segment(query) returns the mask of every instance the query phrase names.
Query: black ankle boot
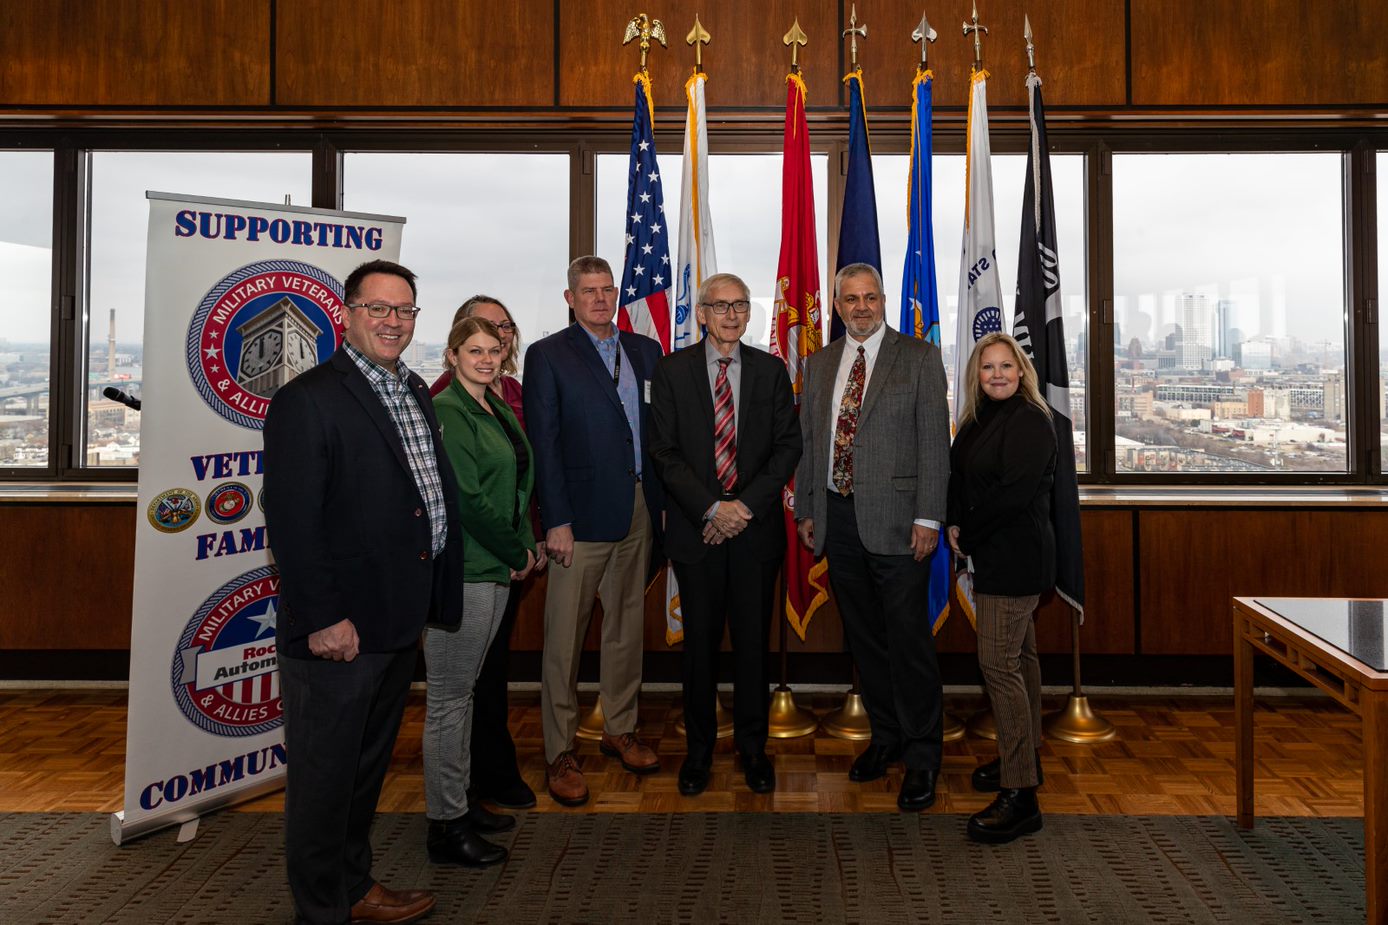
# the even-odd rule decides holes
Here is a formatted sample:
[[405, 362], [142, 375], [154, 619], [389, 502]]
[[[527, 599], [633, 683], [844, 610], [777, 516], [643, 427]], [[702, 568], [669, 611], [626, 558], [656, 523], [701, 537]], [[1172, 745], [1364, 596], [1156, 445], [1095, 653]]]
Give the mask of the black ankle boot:
[[1037, 801], [1035, 788], [1004, 788], [986, 809], [970, 817], [967, 826], [967, 835], [971, 840], [995, 844], [1007, 843], [1022, 835], [1039, 831], [1044, 825]]
[[430, 820], [426, 844], [430, 861], [439, 864], [458, 864], [470, 867], [483, 867], [503, 862], [508, 856], [507, 850], [486, 840], [474, 830], [465, 817], [445, 822]]
[[[998, 757], [980, 766], [972, 772], [971, 781], [974, 791], [987, 793], [996, 792], [1000, 789], [1001, 762]], [[1040, 751], [1036, 755], [1037, 785], [1041, 786], [1044, 782]]]

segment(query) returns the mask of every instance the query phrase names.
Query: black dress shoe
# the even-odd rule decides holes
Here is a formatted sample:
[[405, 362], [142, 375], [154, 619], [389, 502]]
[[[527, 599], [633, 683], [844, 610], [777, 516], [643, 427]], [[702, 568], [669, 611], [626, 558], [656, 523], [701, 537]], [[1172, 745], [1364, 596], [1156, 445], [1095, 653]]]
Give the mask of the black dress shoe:
[[898, 807], [904, 811], [920, 811], [930, 808], [935, 802], [938, 771], [923, 769], [907, 769], [898, 797]]
[[[990, 793], [999, 791], [1001, 787], [1001, 766], [999, 757], [980, 766], [972, 772], [971, 781], [974, 790], [978, 792]], [[1040, 752], [1038, 751], [1036, 757], [1037, 781], [1038, 786], [1044, 783]]]
[[871, 743], [865, 751], [856, 758], [851, 767], [848, 776], [851, 781], [862, 783], [879, 779], [885, 776], [888, 765], [900, 757], [899, 750]]
[[516, 825], [516, 820], [513, 816], [491, 812], [478, 803], [472, 803], [464, 817], [474, 831], [482, 833], [499, 833], [514, 829]]
[[745, 779], [748, 787], [754, 792], [760, 794], [772, 793], [775, 789], [775, 777], [774, 766], [765, 752], [742, 756]]
[[678, 789], [681, 794], [688, 797], [696, 796], [701, 793], [707, 788], [710, 778], [710, 767], [708, 763], [686, 758], [682, 764], [678, 776]]
[[437, 864], [458, 864], [470, 867], [484, 867], [499, 863], [507, 859], [508, 853], [504, 847], [489, 842], [475, 831], [465, 817], [447, 822], [429, 821], [426, 846], [430, 860]]
[[527, 809], [535, 807], [537, 802], [535, 793], [523, 780], [517, 778], [513, 781], [503, 785], [478, 789], [475, 798], [470, 795], [469, 800], [486, 801], [504, 809]]
[[970, 817], [967, 826], [967, 835], [971, 840], [995, 844], [1007, 843], [1022, 835], [1037, 832], [1044, 826], [1037, 801], [1035, 788], [1008, 789], [1001, 789], [998, 795], [986, 809]]

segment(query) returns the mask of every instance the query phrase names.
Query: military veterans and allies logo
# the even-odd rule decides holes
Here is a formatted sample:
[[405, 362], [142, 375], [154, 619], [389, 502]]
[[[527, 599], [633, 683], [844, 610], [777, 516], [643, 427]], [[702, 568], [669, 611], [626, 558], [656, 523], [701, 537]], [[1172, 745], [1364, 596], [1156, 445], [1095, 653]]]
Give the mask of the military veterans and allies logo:
[[261, 566], [226, 583], [205, 600], [187, 624], [174, 651], [171, 667], [171, 681], [175, 702], [189, 721], [210, 734], [228, 737], [254, 736], [280, 727], [282, 715], [274, 631], [280, 578], [274, 566]]
[[191, 526], [197, 519], [202, 508], [198, 497], [193, 491], [183, 488], [173, 488], [159, 494], [151, 501], [148, 511], [148, 520], [155, 529], [165, 533], [177, 533]]
[[208, 494], [206, 504], [207, 517], [218, 524], [225, 525], [235, 523], [247, 515], [255, 507], [250, 488], [238, 482], [228, 482], [217, 487]]
[[191, 319], [186, 340], [186, 359], [192, 382], [205, 402], [222, 418], [249, 429], [260, 430], [272, 396], [295, 376], [329, 358], [341, 340], [344, 305], [340, 282], [316, 267], [298, 261], [272, 260], [247, 265], [229, 274], [208, 291]]

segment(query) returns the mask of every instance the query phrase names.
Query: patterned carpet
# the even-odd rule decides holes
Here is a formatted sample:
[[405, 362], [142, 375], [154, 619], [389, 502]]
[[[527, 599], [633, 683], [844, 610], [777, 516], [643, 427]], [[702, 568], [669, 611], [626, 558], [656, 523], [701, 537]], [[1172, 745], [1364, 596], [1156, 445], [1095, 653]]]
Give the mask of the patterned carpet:
[[[975, 845], [963, 838], [964, 816], [927, 813], [918, 817], [895, 814], [655, 814], [529, 815], [515, 831], [499, 839], [513, 850], [509, 863], [483, 871], [432, 867], [423, 854], [424, 820], [418, 815], [381, 815], [376, 826], [377, 876], [390, 886], [432, 888], [441, 900], [428, 922], [557, 923], [1038, 923], [1334, 923], [1364, 921], [1363, 837], [1360, 819], [1268, 818], [1246, 833], [1222, 817], [1047, 816], [1044, 832], [998, 849]], [[21, 813], [0, 815], [0, 923], [281, 923], [293, 920], [282, 868], [281, 820], [277, 815], [226, 812], [204, 819], [197, 839], [179, 846], [171, 829], [118, 849], [110, 842], [105, 815]]]

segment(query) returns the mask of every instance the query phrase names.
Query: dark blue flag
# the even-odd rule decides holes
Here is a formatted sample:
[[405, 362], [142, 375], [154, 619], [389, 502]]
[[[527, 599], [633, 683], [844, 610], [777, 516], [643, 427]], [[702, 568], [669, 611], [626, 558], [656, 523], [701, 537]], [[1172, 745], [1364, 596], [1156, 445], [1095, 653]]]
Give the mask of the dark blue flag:
[[[875, 195], [861, 72], [856, 70], [843, 78], [849, 89], [850, 120], [847, 174], [838, 245], [836, 271], [851, 263], [867, 263], [881, 273], [882, 269]], [[843, 336], [845, 327], [835, 311], [831, 316], [830, 341]]]

